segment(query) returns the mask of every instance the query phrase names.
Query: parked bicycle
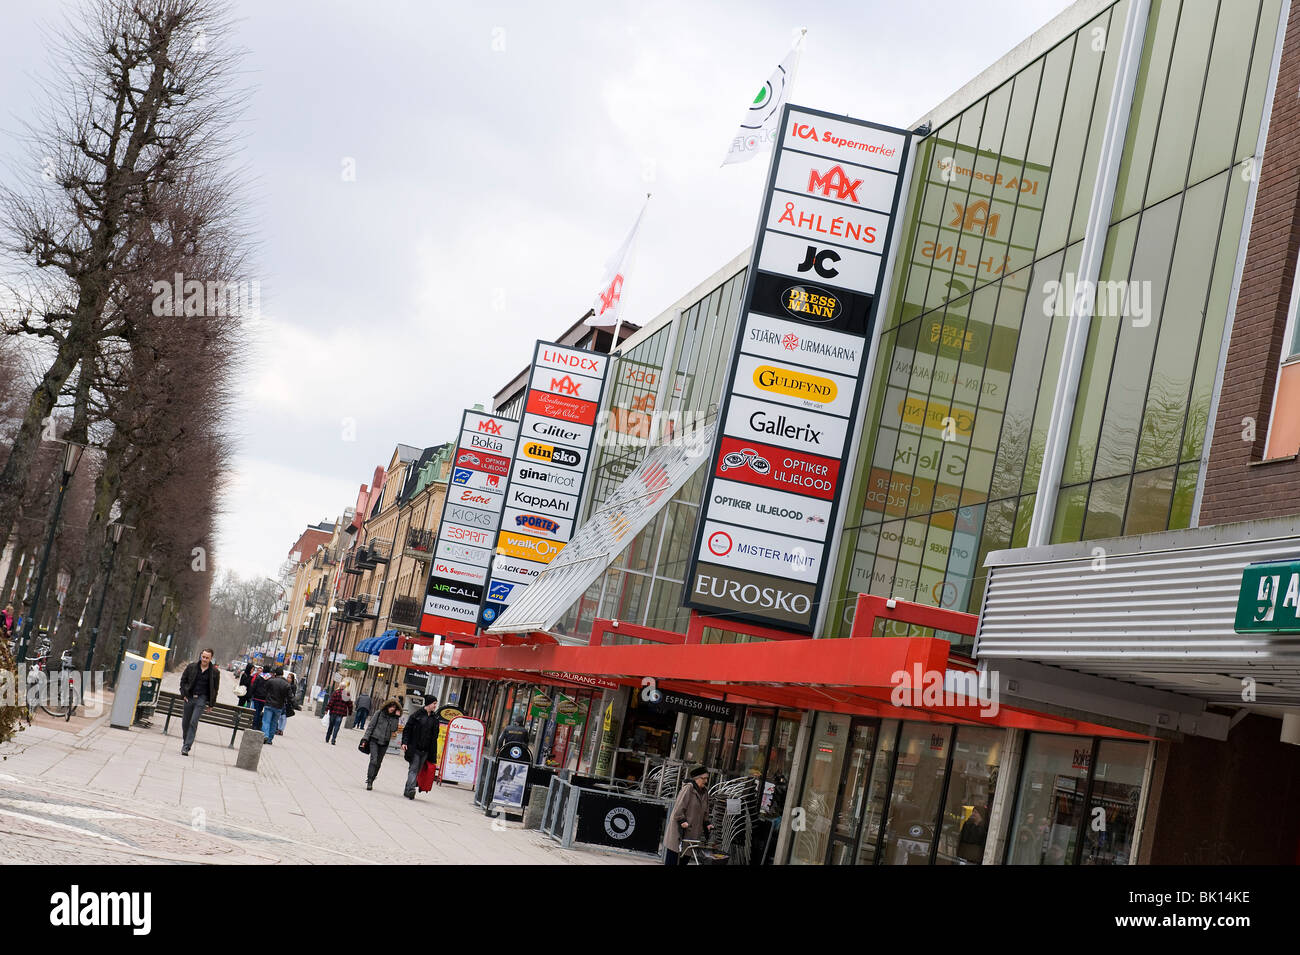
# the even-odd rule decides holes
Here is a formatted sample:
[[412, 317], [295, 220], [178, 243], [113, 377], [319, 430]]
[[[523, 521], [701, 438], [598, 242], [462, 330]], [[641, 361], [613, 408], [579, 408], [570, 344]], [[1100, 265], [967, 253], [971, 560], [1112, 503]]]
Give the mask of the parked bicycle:
[[26, 700], [29, 714], [38, 707], [49, 715], [63, 718], [68, 722], [80, 704], [80, 700], [75, 678], [75, 668], [71, 649], [64, 650], [61, 655], [59, 672], [56, 678], [49, 670], [50, 647], [47, 642], [40, 648], [37, 657], [29, 656], [25, 661], [29, 666], [27, 678], [27, 693]]

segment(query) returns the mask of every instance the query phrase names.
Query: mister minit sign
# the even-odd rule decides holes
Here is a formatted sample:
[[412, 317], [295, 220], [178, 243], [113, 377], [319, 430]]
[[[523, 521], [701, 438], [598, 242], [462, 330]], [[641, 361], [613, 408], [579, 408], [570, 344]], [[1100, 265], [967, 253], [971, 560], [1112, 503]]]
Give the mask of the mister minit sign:
[[687, 607], [805, 633], [812, 631], [826, 574], [827, 541], [838, 511], [844, 465], [862, 387], [866, 358], [906, 162], [909, 135], [906, 131], [786, 105], [771, 165], [731, 363], [688, 582]]

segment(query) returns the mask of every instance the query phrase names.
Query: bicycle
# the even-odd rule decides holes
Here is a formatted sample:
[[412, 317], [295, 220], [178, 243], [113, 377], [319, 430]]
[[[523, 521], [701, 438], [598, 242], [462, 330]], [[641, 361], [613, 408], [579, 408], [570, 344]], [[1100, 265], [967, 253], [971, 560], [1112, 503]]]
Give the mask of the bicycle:
[[74, 668], [71, 650], [66, 650], [61, 654], [60, 667], [57, 683], [53, 681], [48, 669], [49, 648], [46, 644], [41, 648], [44, 652], [35, 657], [28, 657], [25, 662], [36, 666], [28, 674], [27, 705], [29, 715], [38, 707], [51, 716], [64, 718], [67, 723], [81, 703], [73, 674]]

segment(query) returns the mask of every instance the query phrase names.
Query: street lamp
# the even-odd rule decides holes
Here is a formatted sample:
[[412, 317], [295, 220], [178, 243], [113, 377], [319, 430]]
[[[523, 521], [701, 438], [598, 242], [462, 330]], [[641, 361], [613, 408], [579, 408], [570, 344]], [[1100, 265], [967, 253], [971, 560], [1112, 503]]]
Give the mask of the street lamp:
[[107, 592], [112, 578], [112, 573], [117, 549], [126, 526], [119, 522], [113, 522], [107, 529], [112, 539], [112, 547], [107, 569], [101, 589], [101, 593], [94, 624], [91, 631], [91, 636], [84, 669], [89, 672], [91, 668]]
[[18, 652], [19, 663], [25, 660], [34, 621], [38, 617], [48, 562], [58, 524], [65, 495], [72, 477], [75, 472], [86, 446], [70, 441], [65, 441], [62, 463], [62, 473], [53, 515], [51, 519], [29, 613], [25, 622]]

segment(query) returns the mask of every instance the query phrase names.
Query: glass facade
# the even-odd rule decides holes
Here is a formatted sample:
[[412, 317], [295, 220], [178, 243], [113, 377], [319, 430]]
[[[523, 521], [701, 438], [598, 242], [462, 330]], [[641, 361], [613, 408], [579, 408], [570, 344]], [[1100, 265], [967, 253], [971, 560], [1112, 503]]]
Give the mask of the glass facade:
[[[982, 561], [990, 551], [1027, 544], [1064, 342], [1128, 4], [1125, 0], [1104, 11], [920, 143], [872, 385], [839, 571], [838, 601], [827, 618], [829, 635], [847, 635], [857, 594], [866, 592], [976, 613], [983, 595]], [[1053, 541], [1091, 539], [1183, 527], [1189, 523], [1278, 17], [1279, 0], [1152, 0], [1127, 130], [1052, 531]], [[919, 635], [920, 629], [880, 620], [877, 635]]]

